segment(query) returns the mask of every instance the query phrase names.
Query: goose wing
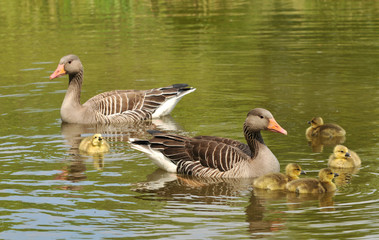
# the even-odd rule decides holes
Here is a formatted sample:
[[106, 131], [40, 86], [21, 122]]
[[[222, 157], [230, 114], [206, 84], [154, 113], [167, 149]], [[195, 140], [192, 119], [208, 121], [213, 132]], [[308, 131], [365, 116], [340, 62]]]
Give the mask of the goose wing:
[[97, 95], [88, 100], [83, 106], [87, 106], [101, 114], [105, 115], [120, 114], [131, 110], [142, 109], [144, 101], [145, 95], [145, 91], [118, 90], [106, 92]]
[[189, 175], [214, 176], [230, 170], [238, 163], [249, 159], [249, 156], [240, 149], [234, 146], [218, 141], [214, 141], [206, 139], [201, 139], [191, 138], [175, 135], [158, 133], [154, 133], [154, 139], [149, 140], [151, 148], [158, 150], [166, 157], [170, 159], [173, 163], [177, 164], [177, 172], [187, 174]]
[[156, 109], [160, 107], [167, 99], [178, 96], [182, 93], [194, 89], [185, 84], [175, 84], [171, 86], [147, 90], [117, 90], [101, 93], [91, 98], [85, 103], [82, 105], [87, 106], [103, 115], [122, 114], [128, 111], [137, 110], [137, 109], [153, 113]]
[[247, 144], [239, 142], [239, 141], [227, 138], [218, 137], [214, 136], [197, 136], [193, 138], [196, 139], [201, 139], [206, 140], [219, 142], [224, 143], [228, 145], [233, 146], [241, 150], [245, 153], [250, 156], [251, 155], [251, 151], [249, 146]]

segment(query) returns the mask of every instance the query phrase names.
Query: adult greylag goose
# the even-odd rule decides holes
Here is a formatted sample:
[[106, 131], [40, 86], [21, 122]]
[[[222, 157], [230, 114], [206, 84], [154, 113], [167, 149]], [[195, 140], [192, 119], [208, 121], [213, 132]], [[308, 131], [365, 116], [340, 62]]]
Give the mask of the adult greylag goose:
[[324, 124], [324, 120], [320, 117], [315, 117], [310, 121], [307, 123], [312, 125], [306, 129], [306, 136], [308, 139], [312, 139], [314, 137], [325, 137], [329, 138], [345, 136], [346, 132], [342, 127], [336, 124], [330, 123]]
[[106, 141], [102, 136], [101, 134], [93, 134], [95, 135], [84, 138], [80, 143], [79, 146], [79, 150], [90, 154], [105, 153], [109, 151], [110, 147], [108, 143]]
[[83, 67], [79, 58], [74, 55], [67, 55], [61, 59], [57, 68], [49, 78], [52, 79], [68, 74], [69, 76], [69, 85], [60, 110], [61, 118], [63, 122], [72, 123], [90, 124], [97, 123], [103, 124], [118, 123], [133, 123], [159, 117], [170, 114], [177, 103], [183, 96], [196, 90], [195, 88], [190, 87], [186, 84], [175, 84], [171, 86], [147, 90], [117, 90], [101, 93], [91, 98], [83, 104], [80, 103], [81, 90], [83, 79]]
[[250, 178], [257, 177], [272, 172], [280, 172], [280, 166], [276, 157], [264, 143], [260, 130], [267, 130], [280, 133], [287, 135], [287, 131], [282, 128], [275, 120], [273, 116], [267, 109], [257, 108], [249, 112], [243, 126], [244, 133], [247, 144], [242, 143], [238, 141], [226, 138], [210, 136], [205, 136], [189, 137], [164, 133], [157, 131], [150, 131], [154, 138], [148, 140], [137, 140], [131, 139], [132, 147], [148, 154], [148, 155], [157, 166], [169, 172], [173, 172], [201, 177], [242, 178]]
[[330, 155], [328, 163], [329, 167], [342, 168], [353, 168], [357, 167], [361, 165], [361, 161], [358, 155], [353, 151], [348, 149], [346, 146], [342, 145], [338, 145], [334, 147], [333, 154]]
[[276, 190], [285, 190], [286, 188], [286, 184], [291, 181], [298, 179], [300, 174], [305, 174], [305, 173], [301, 168], [299, 164], [291, 163], [286, 166], [285, 170], [285, 174], [279, 173], [270, 173], [259, 177], [254, 180], [253, 185], [254, 187], [263, 189]]
[[313, 178], [303, 178], [288, 182], [286, 186], [287, 190], [291, 192], [302, 193], [317, 193], [332, 192], [336, 190], [336, 186], [332, 181], [338, 174], [333, 172], [332, 170], [328, 168], [324, 168], [319, 171], [319, 179]]

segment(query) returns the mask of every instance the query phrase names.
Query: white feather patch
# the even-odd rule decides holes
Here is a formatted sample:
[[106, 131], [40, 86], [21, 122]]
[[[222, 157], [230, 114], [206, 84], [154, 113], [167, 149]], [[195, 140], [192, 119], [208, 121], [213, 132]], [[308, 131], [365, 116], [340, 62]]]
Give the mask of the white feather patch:
[[130, 139], [132, 148], [138, 150], [147, 154], [148, 156], [153, 162], [155, 164], [160, 168], [168, 172], [171, 172], [176, 173], [177, 167], [174, 163], [173, 163], [166, 157], [160, 152], [151, 148], [149, 145], [145, 145], [133, 144], [133, 139]]
[[169, 115], [172, 111], [176, 105], [181, 99], [184, 96], [196, 90], [196, 88], [194, 88], [192, 89], [181, 93], [181, 94], [171, 98], [167, 100], [159, 106], [156, 110], [152, 115], [153, 118], [158, 118], [162, 116]]

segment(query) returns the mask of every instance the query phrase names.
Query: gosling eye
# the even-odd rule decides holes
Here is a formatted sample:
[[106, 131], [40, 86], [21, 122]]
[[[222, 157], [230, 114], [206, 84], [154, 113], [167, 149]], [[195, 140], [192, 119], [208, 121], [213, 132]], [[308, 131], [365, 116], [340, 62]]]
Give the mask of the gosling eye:
[[265, 117], [262, 116], [258, 116], [262, 119]]
[[68, 60], [68, 64], [71, 64], [72, 63], [71, 59], [69, 62]]
[[96, 136], [93, 138], [97, 139], [99, 137]]
[[342, 150], [339, 152], [344, 153], [344, 151]]

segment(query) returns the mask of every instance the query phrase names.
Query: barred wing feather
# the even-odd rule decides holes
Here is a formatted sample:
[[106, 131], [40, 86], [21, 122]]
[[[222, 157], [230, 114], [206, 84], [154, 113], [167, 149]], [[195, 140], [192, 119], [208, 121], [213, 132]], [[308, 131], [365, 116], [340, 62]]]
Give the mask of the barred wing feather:
[[202, 176], [209, 175], [215, 176], [219, 173], [225, 172], [230, 170], [239, 162], [248, 160], [249, 156], [240, 149], [222, 142], [211, 141], [203, 139], [190, 138], [181, 136], [166, 134], [168, 135], [161, 135], [154, 133], [154, 138], [150, 140], [151, 148], [158, 150], [174, 163], [177, 164], [177, 172], [192, 175], [201, 174]]

